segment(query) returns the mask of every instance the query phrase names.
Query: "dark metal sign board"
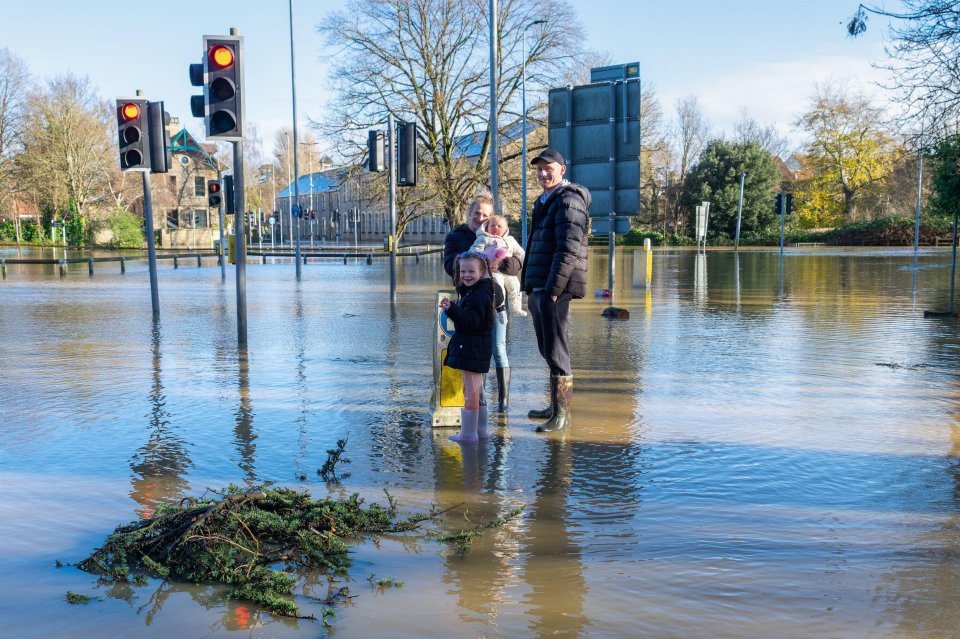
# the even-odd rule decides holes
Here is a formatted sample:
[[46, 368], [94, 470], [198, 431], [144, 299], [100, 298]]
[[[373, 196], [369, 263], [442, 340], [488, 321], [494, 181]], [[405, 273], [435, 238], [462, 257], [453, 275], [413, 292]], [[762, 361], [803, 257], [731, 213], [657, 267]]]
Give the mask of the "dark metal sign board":
[[591, 83], [613, 81], [639, 77], [639, 61], [630, 63], [600, 67], [595, 67], [590, 70], [590, 79]]
[[549, 145], [563, 155], [567, 163], [566, 178], [590, 188], [593, 199], [590, 211], [594, 233], [609, 233], [609, 216], [612, 208], [616, 215], [616, 233], [626, 232], [630, 228], [629, 217], [640, 213], [640, 85], [639, 78], [552, 89], [549, 93]]

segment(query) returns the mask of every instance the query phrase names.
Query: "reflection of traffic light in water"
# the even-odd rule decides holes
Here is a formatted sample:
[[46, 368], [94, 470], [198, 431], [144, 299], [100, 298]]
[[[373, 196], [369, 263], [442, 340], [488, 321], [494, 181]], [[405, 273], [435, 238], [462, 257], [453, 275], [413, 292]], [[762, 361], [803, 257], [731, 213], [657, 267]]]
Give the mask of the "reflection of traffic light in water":
[[250, 396], [249, 381], [249, 364], [246, 352], [242, 351], [239, 356], [238, 367], [238, 377], [239, 405], [235, 414], [234, 443], [239, 457], [238, 464], [241, 470], [245, 473], [247, 482], [253, 484], [257, 483], [257, 477], [255, 469], [256, 433], [253, 427], [253, 421], [254, 415]]
[[171, 502], [183, 496], [188, 486], [184, 476], [192, 464], [187, 454], [184, 440], [178, 436], [170, 424], [162, 380], [160, 336], [160, 326], [155, 326], [153, 330], [152, 352], [153, 356], [153, 377], [149, 399], [151, 407], [148, 440], [131, 460], [131, 469], [134, 473], [131, 478], [132, 489], [129, 496], [142, 506], [140, 513], [143, 517], [150, 517], [158, 504]]

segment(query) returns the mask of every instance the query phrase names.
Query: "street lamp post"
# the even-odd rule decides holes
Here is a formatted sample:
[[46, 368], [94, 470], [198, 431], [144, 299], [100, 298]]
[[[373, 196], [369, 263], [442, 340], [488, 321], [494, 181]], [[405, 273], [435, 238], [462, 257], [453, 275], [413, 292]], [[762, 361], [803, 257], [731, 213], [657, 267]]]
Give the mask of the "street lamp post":
[[526, 30], [534, 25], [545, 24], [546, 20], [535, 20], [525, 26], [522, 32], [522, 67], [521, 86], [522, 108], [522, 145], [521, 156], [522, 166], [521, 170], [522, 180], [522, 204], [521, 227], [521, 235], [522, 247], [526, 250], [527, 230], [527, 175], [529, 168], [527, 165], [527, 148], [526, 144], [527, 124], [527, 113], [525, 91], [525, 71], [527, 63], [527, 55], [525, 42]]
[[[293, 185], [295, 198], [298, 211], [300, 206], [299, 195], [299, 169], [297, 153], [297, 108], [295, 74], [294, 41], [293, 14], [293, 0], [288, 0], [290, 33], [291, 81], [292, 107], [292, 123], [293, 143], [292, 147], [294, 168], [294, 181]], [[295, 271], [297, 280], [301, 280], [301, 218], [299, 212], [295, 217], [291, 206], [291, 228], [295, 230], [294, 240], [295, 246]]]
[[489, 66], [490, 88], [490, 108], [488, 129], [490, 161], [491, 168], [490, 187], [494, 200], [494, 214], [501, 214], [498, 184], [498, 159], [499, 155], [498, 140], [497, 98], [498, 60], [498, 44], [499, 36], [497, 0], [489, 0], [489, 42], [490, 50], [489, 54], [490, 62]]

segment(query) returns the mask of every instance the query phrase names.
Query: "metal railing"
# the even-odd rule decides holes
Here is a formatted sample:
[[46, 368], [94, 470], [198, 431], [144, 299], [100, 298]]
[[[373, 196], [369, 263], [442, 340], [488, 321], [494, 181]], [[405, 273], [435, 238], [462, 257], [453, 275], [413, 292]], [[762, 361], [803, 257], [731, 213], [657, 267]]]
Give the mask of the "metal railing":
[[[126, 273], [126, 261], [146, 261], [147, 255], [141, 256], [88, 257], [42, 259], [36, 258], [0, 258], [0, 272], [3, 278], [7, 278], [7, 264], [58, 265], [60, 276], [66, 275], [70, 264], [87, 264], [89, 275], [94, 275], [94, 263], [119, 262], [121, 273]], [[177, 253], [166, 255], [157, 255], [156, 260], [172, 260], [175, 268], [179, 268], [179, 262], [183, 259], [196, 260], [197, 267], [202, 267], [202, 258], [218, 258], [216, 253]]]
[[[121, 273], [126, 273], [126, 261], [146, 261], [147, 255], [142, 256], [84, 257], [43, 259], [35, 258], [0, 258], [0, 272], [3, 278], [7, 278], [8, 264], [50, 265], [57, 266], [61, 277], [67, 274], [70, 264], [87, 264], [89, 276], [95, 275], [94, 263], [119, 262]], [[367, 265], [372, 264], [374, 258], [390, 258], [390, 252], [370, 251], [349, 252], [336, 251], [302, 253], [301, 258], [304, 265], [311, 259], [317, 261], [323, 259], [341, 259], [345, 265], [350, 258], [365, 259]], [[195, 260], [198, 268], [202, 266], [202, 259], [207, 258], [215, 259], [218, 266], [222, 258], [215, 253], [175, 253], [166, 255], [158, 254], [156, 260], [172, 260], [174, 268], [179, 268], [181, 260]], [[247, 252], [248, 257], [261, 257], [261, 264], [267, 264], [267, 257], [295, 259], [295, 253], [279, 252]], [[413, 258], [418, 264], [421, 256], [441, 252], [442, 248], [428, 248], [424, 250], [401, 252], [397, 252], [398, 258]]]

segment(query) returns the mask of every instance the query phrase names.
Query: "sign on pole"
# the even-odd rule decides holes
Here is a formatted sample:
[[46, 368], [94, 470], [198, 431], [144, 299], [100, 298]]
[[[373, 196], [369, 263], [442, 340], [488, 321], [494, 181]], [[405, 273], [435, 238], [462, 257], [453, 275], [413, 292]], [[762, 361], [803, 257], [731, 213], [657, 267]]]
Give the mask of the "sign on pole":
[[593, 198], [590, 211], [593, 233], [609, 234], [612, 220], [615, 233], [624, 233], [630, 230], [630, 217], [639, 215], [641, 202], [640, 129], [641, 88], [638, 63], [597, 69], [599, 81], [586, 85], [552, 89], [549, 93], [548, 135], [550, 147], [560, 152], [567, 162], [566, 178], [588, 187]]
[[705, 243], [706, 233], [708, 224], [710, 203], [711, 202], [705, 201], [696, 207], [696, 236], [698, 244], [701, 242]]

